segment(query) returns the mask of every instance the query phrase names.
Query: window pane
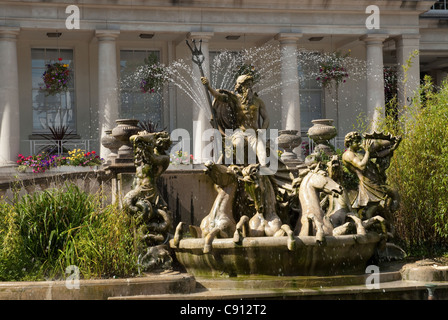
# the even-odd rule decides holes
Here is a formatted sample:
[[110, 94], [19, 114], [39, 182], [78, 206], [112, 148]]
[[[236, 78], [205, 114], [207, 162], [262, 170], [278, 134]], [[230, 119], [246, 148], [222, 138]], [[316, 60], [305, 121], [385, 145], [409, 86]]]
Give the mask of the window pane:
[[44, 82], [42, 78], [43, 74], [45, 71], [45, 69], [41, 68], [32, 68], [32, 87], [33, 89], [37, 89], [44, 86]]
[[301, 126], [301, 131], [307, 131], [312, 125], [311, 120], [318, 119], [322, 118], [322, 94], [321, 90], [312, 90], [302, 89], [300, 92]]
[[147, 57], [151, 54], [155, 55], [160, 60], [160, 53], [157, 51], [135, 50], [120, 50], [120, 76], [121, 82], [120, 86], [121, 108], [120, 117], [125, 118], [131, 118], [144, 121], [149, 120], [156, 124], [159, 124], [159, 128], [162, 127], [162, 97], [161, 93], [142, 93], [140, 89], [140, 79], [137, 73], [135, 73], [138, 67], [143, 66]]
[[32, 68], [45, 68], [45, 50], [43, 49], [32, 49]]
[[301, 128], [302, 132], [306, 132], [312, 125], [311, 120], [322, 118], [323, 114], [322, 109], [322, 99], [323, 93], [322, 88], [315, 76], [318, 69], [319, 71], [319, 59], [312, 60], [311, 58], [299, 63], [300, 95], [300, 106]]
[[[32, 95], [33, 117], [33, 133], [50, 133], [49, 127], [68, 126], [75, 134], [76, 126], [74, 88], [74, 77], [73, 50], [69, 49], [49, 49], [31, 48], [32, 66]], [[45, 85], [42, 77], [45, 70], [46, 64], [51, 63], [58, 62], [58, 58], [62, 58], [62, 63], [68, 64], [72, 72], [72, 77], [69, 83], [69, 91], [60, 93], [51, 96], [39, 89]]]

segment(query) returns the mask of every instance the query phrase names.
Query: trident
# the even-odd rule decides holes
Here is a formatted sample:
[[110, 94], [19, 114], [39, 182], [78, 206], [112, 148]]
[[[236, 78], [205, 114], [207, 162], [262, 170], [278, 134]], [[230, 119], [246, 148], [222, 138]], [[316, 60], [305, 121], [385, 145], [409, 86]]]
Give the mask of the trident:
[[[194, 39], [192, 40], [193, 48], [190, 44], [188, 40], [186, 40], [186, 43], [190, 49], [192, 53], [192, 59], [194, 63], [198, 65], [201, 76], [201, 77], [205, 77], [202, 65], [205, 59], [205, 57], [201, 50], [202, 46], [202, 40], [203, 39], [199, 40], [199, 49], [196, 45], [196, 40]], [[206, 93], [207, 99], [208, 101], [212, 116], [211, 123], [214, 128], [214, 129], [218, 129], [215, 120], [216, 113], [212, 105], [211, 97], [210, 97], [207, 86], [205, 84], [204, 86]]]

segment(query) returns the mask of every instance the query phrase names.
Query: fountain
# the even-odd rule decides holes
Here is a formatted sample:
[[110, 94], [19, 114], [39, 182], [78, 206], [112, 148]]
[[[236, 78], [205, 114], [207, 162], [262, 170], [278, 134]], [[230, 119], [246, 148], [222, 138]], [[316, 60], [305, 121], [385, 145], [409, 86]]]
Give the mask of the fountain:
[[[317, 161], [290, 170], [282, 160], [279, 171], [267, 176], [260, 173], [263, 168], [262, 158], [257, 152], [257, 162], [226, 166], [214, 163], [207, 163], [207, 171], [219, 191], [210, 213], [202, 222], [200, 227], [189, 226], [189, 235], [185, 236], [187, 224], [180, 222], [170, 245], [178, 260], [189, 273], [198, 276], [317, 276], [325, 276], [352, 273], [361, 273], [387, 239], [386, 220], [381, 216], [373, 213], [363, 218], [360, 211], [352, 208], [348, 193], [341, 185], [341, 175], [336, 173], [342, 166], [342, 160], [334, 157], [328, 162]], [[253, 116], [245, 113], [246, 91], [237, 91], [245, 82], [237, 83], [235, 93], [225, 90], [214, 90], [206, 79], [201, 81], [214, 98], [212, 107], [219, 111], [225, 105], [230, 114], [221, 112], [214, 113], [215, 121], [221, 125], [230, 124], [226, 129], [232, 129], [246, 123], [245, 116]], [[381, 134], [364, 137], [370, 143], [363, 146], [367, 152], [372, 145], [382, 145], [382, 152], [376, 152], [369, 161], [372, 166], [376, 165], [377, 174], [383, 176], [389, 160], [398, 144], [393, 143], [397, 138]], [[312, 137], [327, 156], [332, 156], [327, 143], [336, 134], [329, 121], [315, 121], [315, 127], [309, 130], [317, 132]], [[381, 207], [385, 211], [391, 210], [389, 194], [384, 193], [382, 201], [373, 200], [375, 208]], [[294, 137], [284, 141], [287, 152], [291, 150], [300, 140]], [[329, 199], [330, 205], [322, 207], [321, 198], [324, 194]], [[298, 220], [291, 217], [299, 204], [301, 208]], [[262, 105], [253, 100], [252, 104], [261, 110]], [[246, 141], [250, 146], [251, 137], [246, 135]], [[250, 203], [242, 207], [240, 203]], [[248, 74], [251, 81], [254, 75]], [[383, 180], [381, 187], [386, 188]]]
[[[190, 235], [184, 236], [186, 227], [183, 221], [177, 226], [175, 236], [170, 242], [170, 247], [175, 253], [177, 259], [188, 272], [196, 276], [210, 276], [214, 277], [231, 276], [327, 276], [346, 274], [362, 274], [384, 246], [388, 236], [387, 224], [383, 216], [393, 208], [391, 195], [387, 195], [384, 200], [375, 204], [376, 209], [380, 207], [383, 213], [362, 217], [359, 210], [351, 208], [352, 201], [340, 183], [341, 174], [337, 172], [342, 166], [341, 160], [336, 156], [326, 163], [318, 163], [300, 171], [297, 178], [292, 177], [288, 184], [281, 185], [274, 183], [275, 177], [259, 175], [259, 164], [244, 166], [226, 166], [213, 163], [207, 163], [207, 171], [220, 191], [209, 214], [203, 221], [200, 227], [190, 226]], [[277, 195], [284, 194], [289, 187], [287, 203], [299, 202], [301, 206], [300, 218], [295, 225], [284, 224], [279, 217], [291, 214], [291, 207], [283, 207]], [[394, 137], [383, 135], [376, 135], [373, 144], [384, 146], [382, 156], [375, 155], [375, 159], [380, 163], [390, 157], [397, 145]], [[322, 195], [326, 195], [330, 203], [323, 207], [320, 200]], [[242, 198], [253, 206], [241, 207]], [[260, 230], [260, 221], [270, 222], [265, 224]], [[372, 136], [367, 136], [366, 141], [372, 141]], [[384, 166], [377, 169], [384, 170]]]
[[[375, 199], [371, 198], [364, 204], [353, 208], [352, 192], [343, 188], [341, 167], [350, 165], [350, 157], [339, 158], [328, 151], [328, 140], [335, 136], [330, 121], [315, 121], [315, 126], [310, 131], [323, 126], [324, 133], [310, 135], [330, 159], [326, 162], [322, 159], [294, 166], [295, 158], [289, 152], [301, 142], [296, 132], [284, 132], [286, 138], [279, 139], [287, 152], [285, 159], [270, 158], [279, 161], [277, 170], [266, 174], [266, 154], [276, 152], [267, 148], [261, 153], [256, 143], [258, 129], [267, 129], [259, 126], [258, 117], [264, 118], [263, 102], [253, 91], [252, 85], [257, 76], [250, 67], [238, 77], [224, 77], [223, 82], [236, 81], [235, 92], [228, 88], [214, 89], [209, 80], [203, 76], [196, 89], [191, 86], [184, 88], [199, 107], [204, 108], [223, 137], [231, 139], [233, 148], [238, 148], [238, 142], [243, 143], [246, 153], [251, 149], [256, 155], [255, 162], [250, 162], [247, 157], [241, 162], [234, 164], [207, 162], [205, 172], [212, 180], [218, 192], [214, 204], [199, 226], [189, 225], [182, 221], [175, 227], [174, 236], [170, 239], [168, 230], [172, 220], [169, 210], [155, 187], [156, 180], [166, 169], [166, 146], [170, 143], [167, 133], [157, 133], [165, 136], [160, 141], [154, 133], [139, 132], [130, 139], [134, 146], [134, 160], [137, 171], [133, 189], [123, 199], [124, 206], [130, 214], [140, 215], [142, 247], [139, 259], [143, 268], [151, 268], [155, 261], [161, 260], [169, 266], [170, 260], [166, 259], [167, 241], [175, 259], [191, 274], [198, 276], [327, 276], [364, 273], [366, 266], [375, 259], [386, 243], [390, 226], [384, 217], [397, 206], [391, 192], [386, 191]], [[365, 136], [362, 148], [371, 156], [364, 159], [371, 167], [375, 167], [379, 185], [377, 189], [388, 190], [384, 179], [388, 164], [399, 139], [386, 134], [374, 133]], [[200, 67], [202, 63], [200, 48], [190, 46], [195, 63]], [[352, 165], [363, 184], [366, 178]], [[349, 151], [360, 156], [360, 148], [354, 147]], [[187, 83], [184, 77], [177, 77], [178, 82]], [[175, 68], [167, 73], [179, 76]], [[227, 137], [224, 131], [231, 129], [233, 134]], [[369, 215], [363, 214], [367, 207], [377, 210], [369, 210]], [[156, 146], [163, 139], [164, 148]]]

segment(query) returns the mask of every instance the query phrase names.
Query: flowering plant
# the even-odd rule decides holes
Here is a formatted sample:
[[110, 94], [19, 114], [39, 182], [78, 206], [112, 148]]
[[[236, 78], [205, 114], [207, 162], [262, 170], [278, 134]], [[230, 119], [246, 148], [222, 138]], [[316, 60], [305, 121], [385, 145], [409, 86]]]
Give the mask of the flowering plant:
[[87, 153], [83, 150], [79, 149], [75, 149], [73, 150], [68, 152], [69, 156], [65, 159], [67, 159], [67, 163], [68, 165], [79, 166], [92, 166], [101, 165], [102, 163], [102, 159], [97, 155], [95, 151], [87, 152]]
[[342, 83], [341, 82], [345, 83], [349, 75], [346, 69], [343, 65], [344, 59], [350, 55], [350, 49], [347, 54], [343, 55], [338, 51], [334, 53], [327, 59], [321, 65], [319, 71], [319, 76], [315, 79], [321, 82], [324, 87], [329, 87], [334, 80], [336, 84]]
[[61, 92], [68, 90], [68, 83], [71, 77], [71, 71], [69, 68], [68, 64], [62, 64], [62, 58], [57, 59], [60, 62], [51, 63], [46, 65], [46, 69], [42, 76], [45, 86], [46, 87], [40, 88], [45, 91], [47, 95], [54, 95]]
[[304, 156], [308, 156], [310, 153], [310, 147], [309, 142], [305, 141], [303, 143], [302, 141], [301, 147], [302, 151], [304, 155]]
[[101, 165], [103, 160], [97, 155], [95, 151], [85, 153], [82, 149], [76, 149], [72, 151], [69, 151], [69, 155], [68, 157], [51, 154], [44, 153], [36, 155], [26, 157], [21, 154], [18, 155], [17, 163], [19, 172], [24, 172], [28, 167], [31, 168], [34, 173], [42, 173], [54, 167], [69, 165], [74, 166], [92, 166]]
[[180, 150], [174, 153], [170, 154], [170, 163], [177, 165], [180, 164], [190, 164], [193, 160], [193, 155], [189, 154], [188, 152], [184, 152]]
[[157, 58], [154, 54], [150, 54], [145, 60], [145, 65], [138, 68], [137, 72], [143, 75], [143, 77], [140, 81], [140, 88], [141, 92], [146, 93], [153, 93], [161, 89], [163, 85], [167, 80], [167, 73], [164, 65], [159, 63]]
[[57, 155], [49, 155], [45, 153], [40, 154], [26, 157], [21, 154], [18, 155], [17, 165], [19, 165], [18, 171], [25, 171], [27, 167], [30, 167], [34, 173], [40, 173], [44, 172], [52, 167], [57, 167]]

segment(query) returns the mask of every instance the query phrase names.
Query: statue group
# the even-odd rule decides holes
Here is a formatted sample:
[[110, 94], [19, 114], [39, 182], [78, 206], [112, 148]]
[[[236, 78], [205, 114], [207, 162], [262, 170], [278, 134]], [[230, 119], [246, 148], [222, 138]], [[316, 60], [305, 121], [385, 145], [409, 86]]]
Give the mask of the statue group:
[[[188, 226], [190, 236], [204, 239], [203, 253], [213, 253], [213, 239], [218, 238], [232, 238], [236, 244], [241, 243], [245, 237], [273, 237], [286, 236], [288, 250], [294, 250], [296, 237], [314, 236], [316, 242], [325, 245], [326, 237], [348, 234], [364, 234], [372, 229], [383, 236], [384, 243], [393, 236], [392, 214], [399, 206], [398, 194], [387, 183], [386, 171], [394, 152], [402, 139], [387, 134], [375, 132], [361, 136], [358, 132], [350, 132], [345, 137], [345, 151], [340, 155], [323, 154], [315, 156], [303, 166], [295, 168], [288, 167], [279, 160], [279, 170], [269, 175], [262, 173], [267, 164], [267, 154], [278, 153], [260, 144], [257, 134], [259, 129], [268, 129], [269, 119], [265, 104], [253, 90], [253, 78], [248, 74], [237, 78], [234, 92], [214, 89], [210, 86], [208, 79], [203, 77], [202, 82], [214, 99], [212, 105], [214, 117], [212, 121], [224, 138], [232, 140], [233, 148], [243, 148], [247, 153], [252, 152], [256, 154], [256, 162], [248, 163], [248, 157], [241, 159], [234, 158], [233, 164], [224, 164], [222, 160], [206, 163], [206, 172], [216, 187], [217, 195], [209, 214], [202, 220], [200, 226]], [[157, 179], [169, 166], [169, 157], [165, 154], [170, 145], [169, 136], [166, 132], [150, 133], [144, 131], [130, 138], [134, 148], [134, 159], [136, 174], [133, 190], [126, 195], [124, 202], [129, 213], [138, 217], [142, 249], [138, 259], [146, 271], [158, 263], [170, 266], [169, 253], [161, 249], [154, 253], [155, 248], [160, 248], [169, 241], [172, 224], [171, 215], [156, 186]], [[178, 246], [187, 229], [184, 222], [179, 222], [174, 231], [173, 245]], [[347, 184], [347, 177], [356, 183]], [[231, 132], [231, 136], [226, 136], [226, 131]]]

